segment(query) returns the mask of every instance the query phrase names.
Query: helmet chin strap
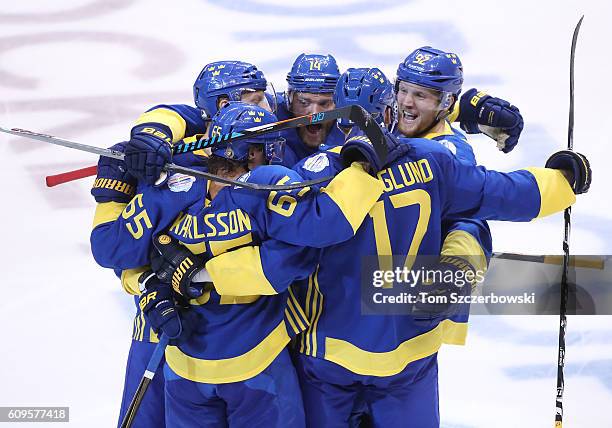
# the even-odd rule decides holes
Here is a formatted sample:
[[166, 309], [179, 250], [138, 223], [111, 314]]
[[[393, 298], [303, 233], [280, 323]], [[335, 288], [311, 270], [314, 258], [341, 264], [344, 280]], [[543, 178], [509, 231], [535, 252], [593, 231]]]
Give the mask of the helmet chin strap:
[[456, 100], [457, 99], [453, 99], [453, 102], [450, 104], [448, 108], [439, 111], [431, 125], [424, 130], [420, 135], [424, 135], [428, 133], [438, 124], [443, 120], [447, 118], [451, 113], [455, 104]]

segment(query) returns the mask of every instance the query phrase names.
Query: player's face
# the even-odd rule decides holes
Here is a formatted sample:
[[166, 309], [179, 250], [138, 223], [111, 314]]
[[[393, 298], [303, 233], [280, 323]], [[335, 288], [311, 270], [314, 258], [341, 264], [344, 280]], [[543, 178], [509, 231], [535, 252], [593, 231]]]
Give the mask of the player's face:
[[[300, 116], [318, 113], [334, 109], [335, 105], [333, 101], [333, 94], [318, 94], [302, 92], [293, 92], [291, 95], [291, 107], [292, 113], [296, 116]], [[324, 143], [326, 138], [330, 131], [333, 122], [329, 122], [321, 124], [311, 125], [298, 128], [298, 134], [303, 143], [310, 148], [317, 148], [320, 144]]]
[[261, 165], [264, 165], [266, 162], [265, 155], [263, 149], [263, 144], [252, 144], [249, 146], [248, 161], [248, 170], [252, 170]]
[[259, 106], [263, 108], [268, 111], [273, 112], [266, 97], [264, 91], [259, 90], [257, 91], [246, 91], [241, 94], [241, 101], [247, 103]]
[[[265, 95], [264, 91], [258, 90], [260, 91], [246, 91], [242, 93], [240, 101], [250, 104], [259, 106], [263, 108], [268, 111], [272, 112], [272, 108], [271, 108]], [[218, 100], [218, 109], [229, 103], [229, 99], [225, 96], [221, 96]]]
[[397, 93], [398, 113], [398, 128], [401, 133], [408, 137], [419, 137], [430, 129], [434, 123], [439, 112], [440, 98], [440, 93], [434, 90], [402, 81], [400, 81]]

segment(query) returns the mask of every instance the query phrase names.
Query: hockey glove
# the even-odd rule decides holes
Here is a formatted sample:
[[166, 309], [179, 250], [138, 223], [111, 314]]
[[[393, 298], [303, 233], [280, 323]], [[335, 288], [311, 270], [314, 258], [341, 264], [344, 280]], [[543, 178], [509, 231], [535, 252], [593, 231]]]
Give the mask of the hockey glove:
[[162, 332], [172, 339], [178, 338], [182, 332], [182, 327], [181, 320], [172, 295], [172, 290], [169, 284], [161, 282], [152, 271], [147, 271], [142, 274], [139, 279], [139, 283], [143, 291], [139, 303], [140, 309], [144, 314], [148, 322], [156, 333]]
[[153, 238], [153, 245], [150, 255], [150, 261], [151, 267], [161, 281], [170, 283], [175, 292], [188, 299], [199, 297], [204, 290], [191, 284], [192, 280], [197, 273], [204, 268], [207, 259], [202, 255], [195, 255], [174, 239], [168, 235], [163, 234]]
[[125, 149], [125, 161], [129, 172], [141, 182], [151, 185], [156, 184], [161, 184], [164, 180], [158, 181], [162, 176], [164, 165], [171, 161], [171, 150], [170, 145], [171, 139], [160, 125], [145, 124], [134, 127], [131, 132], [131, 138]]
[[[136, 179], [127, 171], [127, 167], [124, 161], [122, 160], [101, 156], [97, 166], [97, 176], [91, 191], [92, 195], [98, 203], [114, 202], [123, 203], [128, 203], [134, 195], [137, 183]], [[126, 143], [119, 143], [109, 148], [113, 150], [124, 152]]]
[[544, 167], [555, 169], [570, 171], [573, 175], [573, 183], [570, 181], [575, 194], [580, 194], [588, 192], [591, 182], [592, 173], [589, 161], [585, 156], [577, 152], [567, 150], [563, 150], [552, 154], [546, 163]]
[[[523, 119], [518, 108], [504, 100], [490, 96], [484, 92], [479, 92], [475, 89], [470, 89], [461, 97], [459, 115], [458, 119], [463, 130], [470, 134], [474, 134], [483, 132], [493, 138], [498, 142], [498, 148], [505, 153], [509, 153], [517, 144], [524, 125]], [[488, 128], [497, 128], [489, 131]], [[501, 129], [501, 133], [495, 132]]]
[[417, 300], [412, 310], [412, 315], [416, 323], [428, 323], [435, 320], [445, 319], [458, 314], [463, 304], [458, 297], [470, 295], [472, 284], [476, 278], [475, 268], [465, 260], [454, 256], [442, 256], [438, 264], [427, 270], [436, 273], [431, 281], [421, 281], [415, 286], [414, 290]]
[[369, 138], [357, 127], [353, 127], [347, 138], [347, 139], [341, 150], [341, 158], [344, 168], [348, 167], [354, 162], [367, 162], [370, 166], [370, 173], [375, 176], [385, 165], [390, 164], [405, 154], [412, 149], [410, 145], [403, 143], [396, 137], [387, 131], [383, 131], [385, 135], [385, 142], [388, 150], [386, 162], [383, 164], [379, 158]]

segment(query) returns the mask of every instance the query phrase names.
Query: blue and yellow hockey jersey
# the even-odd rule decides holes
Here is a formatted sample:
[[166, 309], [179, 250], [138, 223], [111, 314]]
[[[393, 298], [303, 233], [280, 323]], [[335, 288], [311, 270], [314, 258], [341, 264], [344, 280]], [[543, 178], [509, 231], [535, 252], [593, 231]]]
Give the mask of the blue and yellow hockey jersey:
[[187, 137], [190, 137], [196, 134], [205, 134], [207, 129], [207, 124], [202, 117], [200, 110], [195, 107], [183, 104], [161, 104], [153, 107], [145, 112], [136, 121], [135, 125], [150, 124], [157, 126], [163, 127], [171, 138], [173, 143], [177, 142]]
[[[169, 347], [166, 353], [166, 361], [175, 373], [187, 379], [208, 383], [224, 383], [245, 380], [258, 374], [282, 351], [292, 337], [307, 328], [308, 321], [292, 290], [286, 287], [279, 293], [272, 287], [267, 276], [256, 267], [266, 264], [281, 278], [294, 274], [306, 278], [314, 267], [312, 256], [304, 261], [279, 259], [274, 252], [259, 253], [257, 247], [262, 241], [283, 243], [267, 240], [274, 238], [304, 246], [321, 247], [344, 241], [352, 237], [367, 213], [382, 192], [382, 184], [355, 165], [343, 171], [326, 188], [319, 191], [305, 188], [289, 192], [259, 192], [238, 188], [224, 188], [208, 206], [194, 205], [171, 226], [169, 233], [184, 243], [192, 252], [219, 255], [238, 247], [250, 246], [256, 259], [245, 272], [237, 269], [224, 272], [234, 282], [240, 284], [240, 296], [233, 296], [216, 287], [209, 287], [204, 296], [192, 302], [191, 311], [197, 315], [199, 320], [192, 336], [178, 347]], [[263, 166], [255, 169], [243, 178], [252, 183], [281, 184], [302, 180], [295, 172], [280, 166]], [[362, 186], [363, 191], [355, 192], [352, 185]], [[321, 224], [329, 225], [331, 229], [322, 228]], [[285, 268], [291, 270], [290, 274], [284, 272]]]
[[[440, 254], [442, 241], [442, 218], [454, 215], [466, 215], [473, 218], [520, 221], [527, 221], [560, 211], [575, 202], [575, 196], [566, 180], [559, 171], [542, 168], [530, 168], [506, 174], [475, 167], [459, 161], [445, 148], [435, 141], [411, 139], [405, 141], [413, 146], [413, 151], [378, 174], [385, 190], [353, 238], [340, 244], [323, 249], [318, 257], [318, 269], [309, 277], [304, 309], [310, 325], [298, 344], [300, 352], [336, 363], [358, 374], [380, 376], [389, 376], [399, 373], [410, 363], [435, 354], [443, 343], [464, 344], [466, 329], [465, 319], [459, 317], [434, 322], [430, 325], [415, 324], [412, 317], [397, 315], [361, 316], [361, 264], [365, 257], [389, 254], [403, 254], [409, 266], [416, 254]], [[233, 283], [227, 273], [232, 259], [234, 272], [240, 268], [241, 252], [248, 258], [252, 249], [242, 248], [232, 253], [224, 254], [208, 262], [206, 266], [217, 288], [228, 293], [240, 293], [239, 284]], [[275, 286], [281, 291], [291, 279], [286, 277]], [[301, 273], [293, 279], [300, 279]], [[381, 269], [391, 268], [383, 265]]]
[[[177, 188], [172, 189], [174, 175], [170, 177], [168, 188], [143, 187], [116, 220], [106, 221], [108, 217], [100, 215], [92, 234], [92, 247], [99, 263], [109, 267], [126, 269], [147, 264], [151, 237], [163, 230], [189, 201], [194, 201], [191, 208], [175, 220], [170, 230], [195, 252], [207, 251], [217, 254], [237, 246], [258, 242], [261, 229], [279, 238], [306, 245], [325, 246], [352, 237], [371, 206], [382, 192], [382, 184], [356, 166], [343, 171], [323, 192], [306, 188], [290, 192], [256, 192], [239, 188], [222, 190], [209, 206], [205, 208], [206, 180], [179, 181]], [[209, 383], [233, 382], [250, 378], [265, 368], [284, 347], [291, 337], [306, 327], [307, 321], [290, 290], [281, 296], [261, 297], [254, 295], [245, 297], [219, 296], [210, 286], [202, 297], [192, 301], [192, 310], [199, 318], [193, 338], [182, 348], [168, 347], [166, 358], [175, 372], [191, 380]], [[245, 178], [250, 181], [279, 184], [302, 180], [295, 172], [280, 166], [257, 168]], [[334, 224], [334, 234], [320, 233], [319, 222]], [[365, 187], [365, 192], [357, 193], [351, 190], [352, 182]], [[135, 280], [124, 279], [128, 289], [134, 293]], [[245, 289], [253, 285], [248, 278], [244, 284]], [[229, 344], [228, 337], [234, 338]]]

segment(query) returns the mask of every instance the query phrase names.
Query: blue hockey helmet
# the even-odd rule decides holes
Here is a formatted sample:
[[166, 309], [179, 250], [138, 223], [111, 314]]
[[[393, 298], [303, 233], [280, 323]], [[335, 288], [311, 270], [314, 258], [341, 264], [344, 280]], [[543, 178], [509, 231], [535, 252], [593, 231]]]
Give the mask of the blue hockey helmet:
[[[250, 128], [270, 124], [278, 121], [275, 115], [262, 107], [238, 101], [231, 101], [220, 108], [212, 118], [210, 138], [218, 137], [240, 131]], [[278, 131], [263, 134], [231, 142], [221, 141], [212, 146], [211, 153], [216, 156], [242, 162], [248, 160], [249, 146], [253, 144], [262, 144], [267, 161], [281, 162], [284, 140]]]
[[306, 54], [302, 53], [295, 60], [289, 73], [287, 74], [288, 92], [296, 91], [314, 93], [333, 93], [337, 82], [340, 76], [339, 68], [334, 57], [330, 55]]
[[240, 61], [218, 61], [206, 65], [199, 74], [194, 84], [193, 89], [194, 101], [196, 105], [203, 113], [203, 117], [210, 118], [218, 111], [217, 105], [219, 97], [223, 96], [227, 97], [229, 101], [240, 101], [242, 93], [246, 90], [256, 91], [258, 90], [265, 91], [267, 87], [267, 82], [263, 73], [252, 64]]
[[[387, 78], [381, 70], [377, 68], [350, 68], [344, 73], [343, 73], [337, 83], [334, 94], [334, 101], [337, 108], [344, 107], [352, 104], [356, 104], [362, 107], [372, 115], [381, 126], [385, 126], [384, 121], [384, 114], [388, 106], [392, 112], [392, 123], [396, 122], [397, 107], [391, 82]], [[349, 127], [354, 124], [348, 119], [339, 119], [338, 124], [342, 127]]]
[[458, 98], [462, 88], [463, 78], [463, 68], [459, 57], [453, 53], [449, 53], [427, 46], [417, 49], [407, 56], [403, 62], [399, 64], [397, 71], [396, 91], [400, 81], [403, 81], [436, 90], [441, 92], [442, 109], [450, 107], [452, 104], [451, 97], [445, 96], [451, 94]]

